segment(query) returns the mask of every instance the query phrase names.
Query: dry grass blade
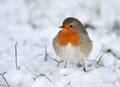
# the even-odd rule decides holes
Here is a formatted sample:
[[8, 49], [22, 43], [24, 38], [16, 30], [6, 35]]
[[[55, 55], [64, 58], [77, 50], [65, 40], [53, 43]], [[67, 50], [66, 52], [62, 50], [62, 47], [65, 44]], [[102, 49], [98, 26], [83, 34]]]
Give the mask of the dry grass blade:
[[48, 59], [47, 47], [45, 45], [45, 56], [44, 60], [47, 61]]
[[42, 73], [40, 74], [36, 74], [31, 71], [27, 66], [25, 66], [28, 71], [33, 75], [36, 77], [42, 76], [49, 80], [51, 82], [53, 81], [49, 79], [46, 75]]
[[103, 55], [101, 55], [95, 65], [97, 66], [95, 67], [101, 67], [99, 66], [105, 67], [103, 64]]
[[19, 70], [20, 70], [20, 66], [19, 68], [18, 63], [17, 52], [17, 48], [18, 42], [16, 42], [15, 45], [15, 61], [16, 69]]
[[4, 76], [4, 75], [0, 73], [0, 74], [4, 80], [7, 86], [8, 87], [10, 87], [7, 80]]

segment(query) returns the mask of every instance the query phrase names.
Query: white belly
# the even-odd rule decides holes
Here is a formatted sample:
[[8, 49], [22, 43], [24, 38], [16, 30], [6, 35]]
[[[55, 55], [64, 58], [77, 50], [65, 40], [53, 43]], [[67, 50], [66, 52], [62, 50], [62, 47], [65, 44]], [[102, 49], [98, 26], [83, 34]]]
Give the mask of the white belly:
[[77, 46], [71, 46], [73, 45], [69, 44], [66, 46], [59, 46], [58, 50], [57, 51], [58, 55], [62, 58], [63, 58], [63, 60], [77, 61], [79, 61], [83, 58], [86, 57], [80, 46], [75, 47]]

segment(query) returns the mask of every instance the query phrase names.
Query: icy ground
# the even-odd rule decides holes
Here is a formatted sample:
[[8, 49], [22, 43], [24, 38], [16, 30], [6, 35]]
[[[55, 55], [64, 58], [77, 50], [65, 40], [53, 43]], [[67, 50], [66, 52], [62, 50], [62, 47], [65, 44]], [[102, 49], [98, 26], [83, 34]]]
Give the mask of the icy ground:
[[[120, 5], [120, 0], [0, 0], [0, 87], [120, 87]], [[52, 40], [60, 29], [58, 28], [62, 23], [64, 19], [71, 16], [77, 18], [84, 24], [88, 24], [93, 27], [86, 27], [90, 37], [94, 43], [94, 46], [90, 56], [89, 56], [85, 62], [86, 67], [88, 70], [87, 72], [83, 72], [82, 67], [78, 68], [75, 64], [68, 63], [67, 68], [64, 68], [64, 62], [57, 66], [57, 62], [61, 59], [56, 56], [52, 47]], [[17, 57], [17, 63], [15, 60]], [[16, 63], [18, 64], [16, 68]], [[15, 58], [15, 53], [16, 52], [16, 56]], [[17, 50], [15, 51], [15, 47]], [[47, 58], [47, 60], [44, 59]]]

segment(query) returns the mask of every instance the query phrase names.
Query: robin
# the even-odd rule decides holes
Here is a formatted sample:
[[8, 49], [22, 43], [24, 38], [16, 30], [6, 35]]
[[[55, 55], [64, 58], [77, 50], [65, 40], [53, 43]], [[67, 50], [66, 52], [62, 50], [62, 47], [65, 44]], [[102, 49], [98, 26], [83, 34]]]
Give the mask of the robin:
[[63, 21], [62, 27], [61, 25], [60, 28], [62, 28], [53, 40], [53, 47], [57, 55], [63, 59], [63, 60], [72, 61], [79, 62], [84, 59], [88, 57], [91, 51], [92, 47], [93, 44], [88, 35], [88, 33], [87, 33], [85, 28], [79, 20], [75, 18], [71, 17], [68, 18]]

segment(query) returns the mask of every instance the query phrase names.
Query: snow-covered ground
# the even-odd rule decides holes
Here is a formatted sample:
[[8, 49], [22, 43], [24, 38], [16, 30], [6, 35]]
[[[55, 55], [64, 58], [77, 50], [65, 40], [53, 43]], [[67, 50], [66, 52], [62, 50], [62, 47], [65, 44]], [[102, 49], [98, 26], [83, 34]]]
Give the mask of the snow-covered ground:
[[[58, 0], [4, 0], [0, 0], [0, 87], [120, 87], [120, 5], [119, 7], [120, 1], [118, 0]], [[88, 70], [87, 72], [83, 72], [82, 68], [78, 68], [75, 64], [68, 63], [67, 68], [64, 68], [64, 62], [57, 66], [57, 60], [61, 60], [55, 53], [52, 47], [52, 40], [60, 29], [58, 28], [62, 23], [64, 19], [71, 16], [77, 18], [84, 24], [89, 24], [95, 28], [93, 29], [89, 27], [87, 29], [90, 37], [94, 43], [94, 46], [90, 56], [89, 56], [85, 62], [86, 66]], [[15, 53], [15, 43], [17, 50], [17, 61], [18, 65], [16, 70]], [[47, 61], [44, 60], [47, 55]]]

